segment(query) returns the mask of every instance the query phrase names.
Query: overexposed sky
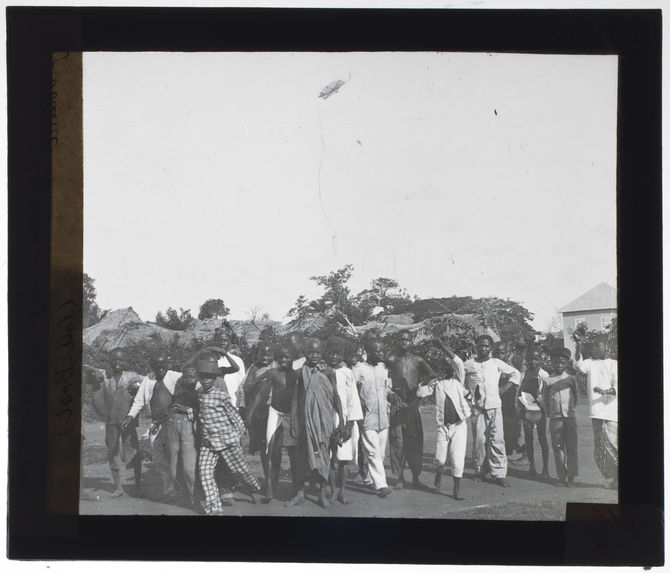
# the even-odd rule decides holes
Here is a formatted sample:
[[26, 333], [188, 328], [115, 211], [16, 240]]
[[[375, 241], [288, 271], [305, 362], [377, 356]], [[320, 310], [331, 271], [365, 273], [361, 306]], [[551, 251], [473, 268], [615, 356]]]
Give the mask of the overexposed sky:
[[[379, 275], [391, 277], [419, 297], [460, 295], [508, 297], [520, 301], [536, 315], [536, 326], [543, 329], [555, 310], [603, 280], [616, 286], [616, 57], [440, 53], [87, 53], [84, 57], [84, 270], [95, 279], [101, 308], [132, 306], [147, 321], [169, 306], [190, 308], [194, 316], [206, 298], [223, 298], [235, 318], [246, 318], [251, 307], [258, 306], [280, 321], [299, 294], [314, 295], [319, 291], [308, 279], [350, 263], [356, 267], [351, 287], [355, 293]], [[347, 83], [326, 100], [317, 97], [322, 87], [338, 78]]]

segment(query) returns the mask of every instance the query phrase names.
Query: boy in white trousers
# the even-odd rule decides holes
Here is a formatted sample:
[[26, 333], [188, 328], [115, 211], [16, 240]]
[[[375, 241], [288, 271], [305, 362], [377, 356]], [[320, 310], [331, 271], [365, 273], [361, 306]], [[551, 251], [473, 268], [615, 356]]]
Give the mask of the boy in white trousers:
[[435, 406], [437, 429], [437, 441], [435, 459], [438, 464], [435, 475], [434, 486], [440, 489], [442, 475], [448, 456], [451, 460], [453, 481], [453, 499], [458, 500], [463, 500], [460, 494], [460, 487], [465, 461], [467, 438], [467, 419], [471, 414], [470, 407], [465, 396], [463, 381], [465, 376], [463, 361], [449, 348], [439, 340], [435, 343], [447, 354], [448, 358], [442, 358], [437, 365], [438, 379], [424, 385], [420, 385], [417, 390], [417, 397], [422, 398], [435, 393]]

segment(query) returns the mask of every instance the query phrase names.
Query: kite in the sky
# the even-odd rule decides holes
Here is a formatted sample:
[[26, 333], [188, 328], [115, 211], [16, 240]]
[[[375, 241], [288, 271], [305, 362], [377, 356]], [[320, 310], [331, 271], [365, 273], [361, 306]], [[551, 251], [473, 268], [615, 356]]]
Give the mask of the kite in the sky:
[[342, 80], [337, 80], [330, 83], [321, 90], [318, 97], [326, 99], [338, 91], [346, 82]]

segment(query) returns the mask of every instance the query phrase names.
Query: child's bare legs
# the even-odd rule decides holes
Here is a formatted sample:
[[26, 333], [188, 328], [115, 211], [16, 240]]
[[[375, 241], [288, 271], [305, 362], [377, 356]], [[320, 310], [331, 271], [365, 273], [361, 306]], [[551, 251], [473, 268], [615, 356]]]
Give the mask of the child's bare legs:
[[105, 428], [105, 438], [107, 453], [114, 489], [110, 496], [114, 498], [125, 495], [121, 485], [120, 467], [122, 462], [120, 452], [121, 426], [116, 424], [107, 424]]
[[453, 477], [453, 498], [456, 500], [462, 500], [464, 499], [460, 494], [461, 477]]
[[543, 416], [537, 426], [538, 440], [540, 444], [542, 457], [542, 471], [541, 475], [542, 479], [549, 479], [548, 467], [549, 447], [547, 437], [547, 422], [545, 417]]
[[439, 464], [437, 467], [435, 472], [434, 485], [437, 489], [440, 489], [441, 485], [442, 475], [444, 468], [444, 464]]
[[304, 488], [304, 483], [298, 490], [295, 496], [290, 500], [285, 503], [285, 507], [290, 507], [298, 505], [302, 505], [305, 501]]
[[261, 445], [260, 455], [265, 479], [265, 499], [268, 501], [273, 498], [272, 469], [272, 453], [270, 449], [274, 444], [274, 439], [272, 439], [268, 447], [268, 451], [266, 452], [265, 444]]
[[121, 485], [120, 469], [112, 469], [111, 472], [114, 485], [114, 491], [110, 495], [110, 497], [116, 498], [124, 495], [124, 492]]
[[143, 493], [141, 485], [142, 467], [142, 462], [141, 455], [138, 453], [134, 462], [133, 467], [135, 486], [135, 491], [136, 497], [143, 497]]
[[330, 502], [333, 504], [337, 497], [337, 463], [336, 459], [333, 457], [330, 470], [329, 479], [331, 490]]
[[534, 430], [535, 424], [524, 419], [523, 425], [524, 429], [524, 436], [526, 447], [527, 454], [530, 464], [529, 475], [533, 476], [537, 475], [535, 463], [534, 452]]
[[322, 508], [326, 508], [330, 505], [330, 501], [326, 494], [326, 490], [327, 480], [325, 480], [319, 476], [317, 479], [317, 483], [319, 484], [319, 504]]
[[[330, 501], [332, 504], [336, 499], [346, 506], [351, 503], [349, 497], [345, 494], [346, 484], [346, 475], [347, 462], [337, 462], [337, 472], [334, 472], [335, 468], [331, 467], [330, 479], [332, 491]], [[336, 484], [337, 479], [340, 483], [339, 492], [337, 491]], [[337, 478], [335, 477], [337, 473]]]

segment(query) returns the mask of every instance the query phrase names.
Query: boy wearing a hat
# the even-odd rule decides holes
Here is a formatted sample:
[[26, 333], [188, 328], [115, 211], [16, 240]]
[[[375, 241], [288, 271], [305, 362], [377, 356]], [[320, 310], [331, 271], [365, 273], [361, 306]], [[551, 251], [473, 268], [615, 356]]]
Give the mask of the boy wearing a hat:
[[558, 477], [567, 487], [574, 487], [574, 479], [578, 474], [578, 444], [577, 423], [575, 413], [575, 408], [577, 404], [577, 381], [575, 377], [565, 372], [570, 360], [570, 350], [566, 348], [556, 348], [551, 353], [551, 359], [553, 375], [547, 377], [544, 382], [544, 401], [546, 414], [549, 419], [549, 426]]
[[236, 408], [232, 403], [225, 385], [217, 381], [220, 375], [216, 357], [212, 354], [201, 354], [196, 363], [201, 389], [198, 393], [199, 405], [198, 419], [200, 424], [201, 440], [199, 455], [199, 474], [205, 497], [204, 511], [209, 515], [223, 515], [223, 507], [214, 475], [217, 463], [222, 462], [230, 474], [244, 482], [251, 490], [254, 503], [260, 503], [260, 486], [244, 458], [239, 438], [244, 430], [244, 424]]
[[[351, 500], [345, 495], [346, 483], [346, 468], [349, 463], [356, 462], [358, 446], [359, 435], [357, 422], [363, 419], [362, 409], [353, 373], [343, 361], [346, 343], [344, 339], [337, 337], [332, 337], [327, 340], [326, 349], [327, 359], [336, 376], [337, 392], [340, 399], [344, 421], [343, 433], [334, 440], [330, 474], [331, 492], [330, 502], [333, 503], [337, 499], [343, 504], [349, 504]], [[339, 492], [337, 490], [337, 479], [340, 483]]]
[[86, 380], [93, 390], [93, 399], [94, 407], [105, 423], [105, 440], [108, 460], [114, 485], [111, 497], [121, 497], [124, 493], [121, 484], [120, 468], [123, 459], [125, 466], [133, 469], [137, 496], [141, 491], [141, 466], [142, 462], [137, 432], [137, 424], [123, 425], [124, 420], [127, 415], [143, 376], [136, 373], [124, 370], [126, 358], [125, 352], [120, 348], [116, 348], [109, 353], [109, 372], [89, 367], [85, 368]]

